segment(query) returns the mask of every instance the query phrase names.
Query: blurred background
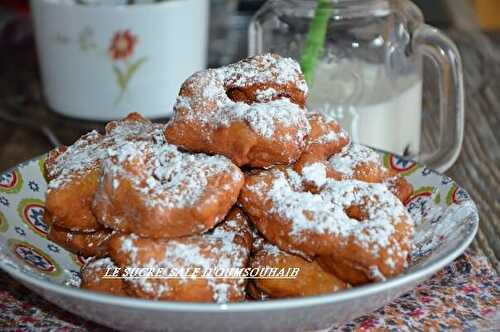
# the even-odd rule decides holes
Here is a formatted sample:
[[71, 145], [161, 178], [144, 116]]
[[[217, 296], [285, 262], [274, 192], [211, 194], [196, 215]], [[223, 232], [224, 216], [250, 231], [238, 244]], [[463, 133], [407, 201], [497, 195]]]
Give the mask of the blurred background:
[[[35, 45], [33, 23], [29, 0], [0, 0], [0, 141], [3, 146], [0, 150], [0, 170], [11, 166], [29, 157], [45, 152], [52, 146], [62, 143], [70, 143], [82, 133], [90, 129], [103, 127], [101, 122], [74, 120], [56, 114], [48, 109], [40, 82], [40, 73]], [[415, 0], [416, 5], [423, 11], [426, 22], [443, 30], [453, 38], [464, 39], [460, 47], [471, 47], [470, 43], [478, 37], [500, 44], [500, 0]], [[227, 64], [245, 57], [248, 51], [248, 26], [251, 18], [265, 1], [261, 0], [209, 0], [209, 24], [207, 30], [207, 54], [206, 63], [210, 68]], [[132, 0], [54, 0], [54, 2], [74, 1], [92, 5], [102, 3], [108, 6], [112, 3], [126, 4]], [[491, 57], [500, 56], [487, 48], [483, 53], [473, 55], [475, 61], [491, 61]], [[481, 84], [480, 79], [486, 79], [482, 64], [473, 74], [478, 76], [469, 86], [476, 90]], [[67, 37], [63, 34], [57, 37], [59, 42], [64, 43]], [[59, 24], [64, 31], [66, 22], [62, 16]], [[140, 3], [151, 3], [155, 0], [135, 0]], [[428, 98], [427, 104], [435, 103], [432, 98]], [[158, 43], [162, 43], [162, 36], [157, 36]], [[481, 34], [472, 36], [471, 31]], [[484, 52], [490, 54], [487, 60]]]
[[[227, 64], [239, 59], [247, 54], [247, 30], [250, 19], [266, 0], [210, 0], [210, 32], [209, 67]], [[439, 28], [444, 29], [454, 26], [466, 26], [478, 24], [482, 30], [487, 32], [490, 37], [498, 40], [500, 36], [500, 1], [496, 0], [413, 0], [422, 11], [427, 23]], [[29, 0], [0, 0], [0, 29], [2, 46], [9, 43], [20, 45], [24, 43], [28, 44], [32, 35], [29, 16]], [[111, 0], [102, 0], [103, 4]]]

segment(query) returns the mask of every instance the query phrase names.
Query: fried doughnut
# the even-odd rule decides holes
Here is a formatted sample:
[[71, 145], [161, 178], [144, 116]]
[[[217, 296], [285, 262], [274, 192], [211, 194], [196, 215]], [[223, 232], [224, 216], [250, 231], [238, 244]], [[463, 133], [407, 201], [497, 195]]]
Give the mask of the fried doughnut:
[[373, 150], [360, 144], [352, 143], [341, 153], [331, 156], [328, 162], [333, 169], [335, 174], [340, 174], [341, 179], [355, 179], [366, 182], [375, 183], [385, 183], [388, 187], [402, 202], [406, 202], [413, 190], [411, 184], [402, 177], [395, 173], [389, 170], [381, 163], [379, 155]]
[[387, 169], [381, 164], [379, 155], [373, 150], [360, 144], [355, 143], [351, 143], [345, 150], [338, 154], [334, 155], [328, 160], [330, 165], [338, 172], [342, 174], [342, 178], [347, 179], [356, 179], [364, 182], [375, 183], [382, 183], [389, 175]]
[[93, 211], [103, 225], [125, 233], [133, 233], [143, 237], [158, 238], [170, 238], [201, 233], [212, 228], [223, 219], [236, 201], [244, 180], [241, 170], [223, 156], [210, 156], [202, 154], [190, 154], [179, 151], [177, 147], [167, 144], [149, 144], [145, 142], [128, 142], [130, 143], [113, 152], [113, 157], [103, 161], [102, 175], [94, 201]]
[[43, 217], [43, 221], [48, 227], [52, 226], [53, 222], [53, 218], [50, 212], [45, 208], [44, 210]]
[[[69, 148], [65, 145], [61, 145], [49, 151], [43, 165], [43, 175], [47, 182], [49, 182], [57, 177], [58, 170], [56, 173], [56, 167], [58, 158]], [[96, 132], [90, 132], [90, 134], [98, 136]], [[85, 137], [87, 135], [83, 135], [81, 139]], [[79, 140], [76, 141], [75, 144], [79, 142]], [[95, 139], [100, 138], [99, 136]]]
[[369, 283], [375, 280], [380, 281], [385, 279], [385, 276], [378, 273], [377, 269], [374, 269], [368, 273], [358, 266], [357, 262], [349, 257], [338, 257], [334, 255], [328, 256], [320, 256], [316, 259], [319, 265], [326, 271], [339, 276], [339, 278], [355, 286]]
[[256, 286], [254, 280], [249, 280], [247, 283], [246, 291], [247, 295], [247, 300], [256, 300], [261, 301], [268, 300], [270, 297], [261, 290]]
[[281, 269], [300, 268], [299, 272], [296, 278], [292, 279], [279, 278], [257, 279], [252, 280], [253, 285], [257, 288], [252, 290], [253, 296], [258, 296], [256, 299], [262, 298], [262, 293], [272, 298], [284, 298], [310, 296], [332, 293], [346, 288], [347, 284], [337, 278], [333, 275], [324, 271], [317, 262], [313, 261], [310, 262], [300, 257], [286, 253], [270, 243], [265, 243], [262, 248], [252, 257], [250, 265], [253, 268], [263, 268], [267, 267]]
[[[357, 180], [347, 180], [337, 181], [324, 177], [321, 189], [317, 194], [305, 191], [302, 177], [291, 169], [272, 169], [259, 172], [247, 177], [241, 192], [239, 202], [246, 213], [266, 239], [287, 252], [309, 258], [317, 256], [333, 256], [353, 261], [351, 266], [371, 280], [378, 280], [382, 277], [389, 277], [400, 273], [406, 265], [413, 232], [413, 221], [401, 202], [382, 184], [361, 182]], [[341, 280], [342, 275], [335, 273]], [[342, 279], [350, 284], [350, 280]]]
[[[114, 236], [110, 242], [110, 249], [111, 257], [122, 268], [147, 267], [162, 268], [168, 271], [180, 271], [188, 269], [192, 271], [197, 268], [201, 270], [212, 269], [246, 268], [252, 242], [250, 229], [244, 216], [238, 209], [233, 209], [224, 222], [208, 233], [175, 239], [154, 239], [140, 238], [132, 234]], [[215, 302], [220, 303], [240, 301], [245, 300], [245, 281], [240, 278], [192, 278], [188, 276], [174, 279], [142, 278], [125, 278], [128, 293], [132, 296], [149, 299], [197, 302]]]
[[81, 283], [80, 287], [86, 289], [97, 292], [107, 293], [119, 296], [127, 296], [123, 280], [119, 278], [103, 278], [109, 268], [111, 270], [118, 268], [108, 256], [104, 258], [98, 258], [88, 261], [81, 269]]
[[[266, 241], [258, 231], [253, 223], [250, 223], [250, 228], [252, 232], [252, 237], [251, 256], [250, 260], [252, 259], [253, 255], [262, 250]], [[255, 284], [253, 279], [248, 279], [247, 284], [246, 291], [248, 300], [265, 300], [269, 298], [269, 296], [259, 289]]]
[[325, 116], [319, 113], [310, 113], [308, 116], [309, 123], [311, 127], [311, 131], [307, 139], [307, 144], [305, 149], [297, 162], [295, 163], [294, 168], [297, 171], [301, 170], [304, 165], [319, 161], [326, 161], [331, 156], [340, 152], [350, 141], [348, 135], [335, 120], [326, 119]]
[[310, 130], [304, 107], [307, 91], [307, 87], [299, 66], [294, 60], [268, 54], [253, 57], [225, 67], [197, 72], [185, 81], [181, 88], [180, 93], [174, 108], [174, 118], [166, 125], [165, 136], [169, 142], [192, 152], [202, 152], [212, 154], [221, 154], [229, 158], [238, 166], [249, 165], [255, 167], [266, 167], [278, 164], [288, 164], [298, 159], [305, 146], [305, 140]]
[[69, 231], [55, 225], [51, 225], [47, 237], [50, 241], [54, 242], [69, 251], [75, 254], [87, 257], [101, 257], [106, 256], [108, 252], [107, 247], [108, 242], [111, 236], [111, 231], [107, 229], [96, 231], [91, 233], [75, 232]]
[[341, 179], [343, 174], [335, 172], [333, 168], [329, 167], [327, 160], [331, 156], [340, 152], [350, 141], [348, 135], [335, 120], [326, 119], [325, 116], [318, 113], [309, 113], [308, 118], [311, 128], [311, 132], [308, 138], [306, 147], [299, 159], [293, 166], [294, 170], [300, 174], [304, 175], [304, 184], [309, 191], [318, 192], [314, 177], [317, 173], [316, 169], [319, 165], [317, 164], [324, 164], [319, 167], [325, 167], [328, 178]]
[[384, 182], [392, 193], [397, 196], [402, 203], [406, 204], [413, 192], [413, 186], [403, 177], [397, 174], [390, 172], [391, 175]]
[[305, 152], [293, 167], [296, 171], [304, 177], [306, 189], [312, 192], [318, 192], [322, 184], [321, 182], [325, 177], [340, 180], [354, 179], [371, 183], [384, 183], [394, 195], [395, 194], [404, 204], [413, 191], [411, 184], [398, 174], [389, 170], [381, 163], [379, 155], [373, 150], [365, 146], [355, 143], [351, 143], [346, 145], [348, 141], [342, 140], [342, 148], [331, 154], [325, 148], [323, 153], [314, 153], [308, 154]]
[[103, 136], [94, 131], [83, 136], [70, 147], [63, 147], [50, 151], [45, 164], [46, 173], [49, 180], [46, 201], [46, 210], [52, 215], [52, 221], [57, 225], [75, 231], [82, 231], [92, 232], [102, 228], [94, 216], [90, 208], [97, 184], [100, 171], [99, 162]]
[[262, 250], [263, 247], [266, 242], [265, 240], [253, 224], [250, 224], [250, 227], [252, 231], [252, 239], [253, 237], [252, 246], [252, 251], [251, 249], [252, 254], [254, 254], [259, 251]]
[[48, 186], [46, 204], [46, 210], [51, 214], [54, 224], [72, 231], [83, 232], [93, 232], [103, 228], [98, 222], [93, 213], [91, 207], [101, 171], [101, 161], [108, 157], [108, 148], [120, 146], [129, 141], [151, 141], [164, 140], [162, 131], [163, 126], [155, 125], [138, 114], [134, 113], [120, 121], [114, 121], [107, 125], [107, 132], [105, 136], [93, 131], [83, 136], [72, 145], [68, 147], [63, 146], [51, 151], [44, 165], [46, 176], [49, 181]]

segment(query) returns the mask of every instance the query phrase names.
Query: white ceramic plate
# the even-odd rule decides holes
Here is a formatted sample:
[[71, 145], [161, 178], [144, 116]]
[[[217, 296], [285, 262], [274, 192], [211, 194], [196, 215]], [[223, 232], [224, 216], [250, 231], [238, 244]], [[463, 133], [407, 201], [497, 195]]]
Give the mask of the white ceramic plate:
[[203, 331], [300, 331], [323, 330], [379, 308], [423, 281], [452, 261], [463, 252], [473, 239], [478, 227], [478, 211], [466, 192], [450, 179], [414, 162], [404, 160], [396, 156], [380, 153], [385, 165], [405, 175], [416, 191], [407, 203], [407, 208], [416, 220], [416, 235], [414, 243], [413, 259], [408, 270], [400, 276], [383, 282], [350, 289], [335, 294], [295, 299], [240, 303], [224, 305], [150, 301], [100, 294], [74, 288], [81, 262], [79, 258], [46, 239], [47, 228], [42, 219], [45, 198], [46, 184], [41, 169], [43, 157], [29, 161], [0, 175], [0, 268], [48, 300], [71, 312], [104, 325], [123, 330]]

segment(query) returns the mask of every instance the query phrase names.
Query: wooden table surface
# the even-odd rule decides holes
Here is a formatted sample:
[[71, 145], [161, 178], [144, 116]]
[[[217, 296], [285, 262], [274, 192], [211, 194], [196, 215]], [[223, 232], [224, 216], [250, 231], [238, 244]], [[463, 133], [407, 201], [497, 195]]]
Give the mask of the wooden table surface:
[[[448, 33], [459, 47], [463, 58], [466, 95], [466, 120], [464, 144], [459, 159], [447, 173], [467, 190], [478, 205], [481, 219], [479, 232], [473, 244], [473, 248], [484, 253], [498, 272], [500, 272], [500, 39], [495, 42], [478, 31], [466, 31], [450, 30]], [[101, 128], [101, 124], [71, 120], [60, 117], [47, 110], [42, 100], [36, 65], [36, 57], [31, 46], [25, 46], [6, 52], [0, 52], [0, 147], [0, 170], [4, 170], [25, 160], [46, 152], [51, 148], [50, 142], [40, 130], [41, 124], [45, 124], [53, 130], [62, 143], [69, 144], [86, 131], [95, 128]], [[12, 122], [12, 118], [20, 118], [27, 126], [20, 126]]]
[[466, 111], [465, 130], [463, 147], [459, 158], [452, 168], [445, 173], [454, 179], [468, 191], [478, 206], [480, 214], [480, 228], [473, 245], [475, 249], [483, 251], [497, 271], [500, 272], [500, 39], [496, 43], [478, 32], [450, 31], [450, 35], [457, 44], [461, 52], [464, 68], [466, 100]]

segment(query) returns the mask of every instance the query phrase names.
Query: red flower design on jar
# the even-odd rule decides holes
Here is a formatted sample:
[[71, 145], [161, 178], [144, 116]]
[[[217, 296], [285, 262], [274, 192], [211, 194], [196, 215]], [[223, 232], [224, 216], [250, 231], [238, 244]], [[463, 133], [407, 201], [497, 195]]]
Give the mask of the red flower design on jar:
[[136, 36], [132, 35], [128, 29], [123, 31], [119, 31], [114, 34], [111, 44], [109, 48], [109, 52], [111, 56], [114, 60], [123, 60], [128, 58], [133, 52], [136, 44], [138, 40]]

